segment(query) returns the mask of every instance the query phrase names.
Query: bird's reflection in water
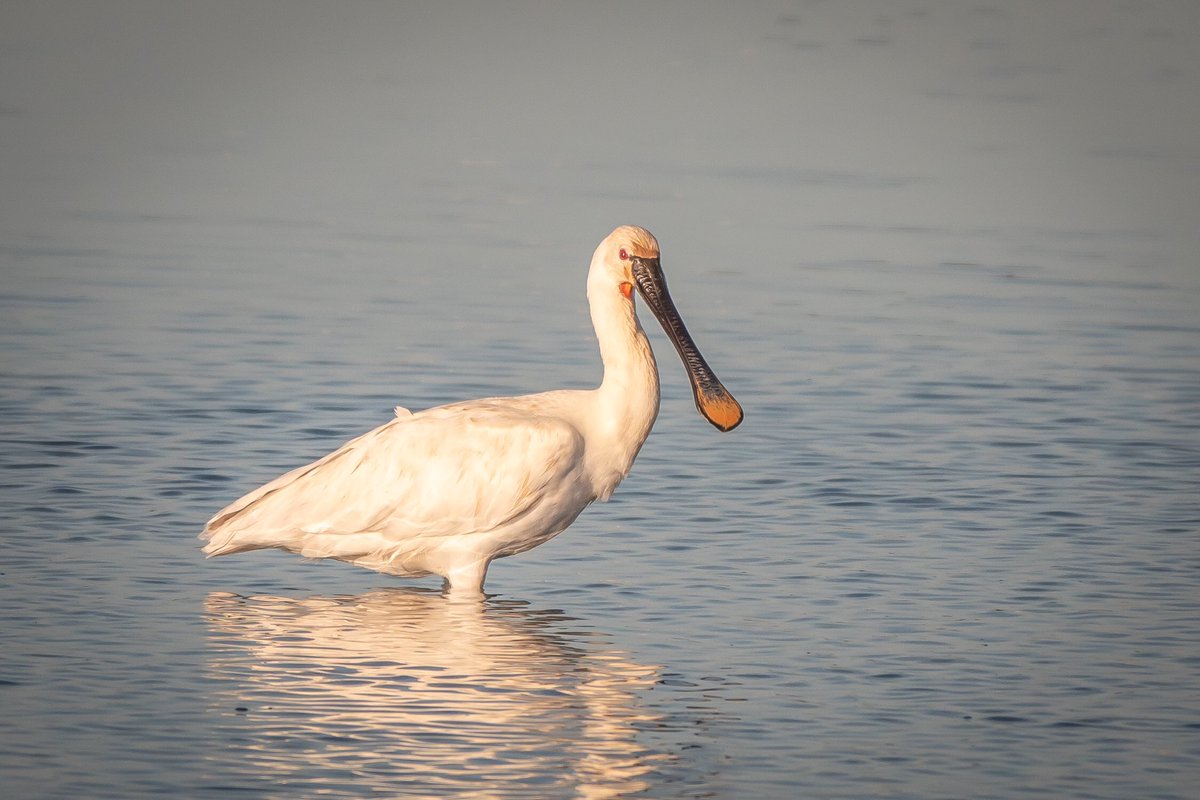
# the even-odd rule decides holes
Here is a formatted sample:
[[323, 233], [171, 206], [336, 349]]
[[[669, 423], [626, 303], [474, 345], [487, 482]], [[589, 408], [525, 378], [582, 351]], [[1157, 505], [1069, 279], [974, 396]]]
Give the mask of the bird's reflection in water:
[[218, 686], [216, 709], [231, 727], [226, 777], [268, 782], [300, 794], [486, 797], [613, 797], [647, 789], [649, 776], [669, 757], [640, 743], [638, 732], [661, 722], [642, 702], [642, 695], [658, 678], [658, 669], [635, 663], [625, 654], [607, 647], [599, 636], [571, 628], [572, 620], [556, 611], [539, 611], [517, 602], [452, 602], [436, 592], [389, 588], [357, 596], [296, 598], [211, 593], [206, 602], [211, 644], [210, 667]]

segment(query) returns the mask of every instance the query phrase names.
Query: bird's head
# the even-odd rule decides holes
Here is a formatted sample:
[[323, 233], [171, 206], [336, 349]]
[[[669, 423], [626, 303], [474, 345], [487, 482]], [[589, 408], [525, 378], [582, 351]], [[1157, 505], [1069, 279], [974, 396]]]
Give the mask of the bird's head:
[[588, 291], [617, 291], [632, 305], [635, 287], [674, 344], [687, 371], [698, 411], [714, 426], [723, 431], [731, 430], [742, 422], [743, 412], [738, 403], [719, 381], [698, 350], [670, 296], [660, 262], [660, 250], [656, 238], [646, 229], [635, 226], [620, 226], [603, 240], [594, 254]]

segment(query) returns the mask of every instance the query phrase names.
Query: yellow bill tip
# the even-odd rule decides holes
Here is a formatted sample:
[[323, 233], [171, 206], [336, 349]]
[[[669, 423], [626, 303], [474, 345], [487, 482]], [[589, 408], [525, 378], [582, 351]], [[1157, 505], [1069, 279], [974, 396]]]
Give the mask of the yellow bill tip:
[[702, 415], [716, 427], [723, 432], [729, 431], [738, 426], [743, 420], [743, 410], [739, 404], [729, 393], [718, 395], [703, 395], [698, 398], [698, 407]]

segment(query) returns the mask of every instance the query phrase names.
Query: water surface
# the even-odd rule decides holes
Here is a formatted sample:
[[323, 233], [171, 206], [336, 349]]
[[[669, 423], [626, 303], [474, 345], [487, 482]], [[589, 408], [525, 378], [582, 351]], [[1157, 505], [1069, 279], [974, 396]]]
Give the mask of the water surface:
[[[0, 777], [10, 797], [724, 797], [1190, 797], [1200, 774], [1200, 156], [1200, 27], [1191, 4], [1059, 2], [1024, 6], [867, 2], [696, 9], [690, 4], [346, 7], [247, 5], [204, 11], [139, 3], [7, 5], [0, 13], [0, 353]], [[723, 436], [698, 417], [668, 341], [652, 329], [665, 384], [661, 416], [627, 483], [550, 544], [492, 566], [484, 605], [447, 603], [436, 586], [267, 552], [205, 562], [195, 537], [204, 521], [232, 498], [386, 420], [396, 404], [416, 409], [464, 398], [593, 384], [600, 377], [583, 288], [590, 251], [613, 226], [630, 221], [658, 234], [672, 291], [707, 358], [747, 409], [744, 426]]]

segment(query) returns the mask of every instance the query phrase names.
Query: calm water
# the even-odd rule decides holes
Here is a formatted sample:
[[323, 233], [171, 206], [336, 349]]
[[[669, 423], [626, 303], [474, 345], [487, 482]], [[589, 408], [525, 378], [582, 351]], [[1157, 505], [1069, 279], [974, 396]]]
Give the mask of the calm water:
[[[0, 779], [5, 797], [186, 797], [1189, 798], [1200, 776], [1200, 21], [1190, 3], [779, 3], [737, 12], [688, 4], [479, 8], [237, 5], [201, 12], [139, 4], [6, 6], [0, 13], [0, 432]], [[665, 384], [661, 418], [626, 484], [549, 545], [492, 566], [484, 605], [446, 602], [437, 586], [267, 552], [205, 562], [194, 538], [209, 515], [239, 494], [388, 419], [391, 408], [594, 383], [600, 373], [583, 297], [586, 266], [597, 241], [625, 221], [656, 232], [674, 295], [707, 357], [747, 410], [744, 426], [721, 436], [698, 417], [669, 343], [652, 329]]]

